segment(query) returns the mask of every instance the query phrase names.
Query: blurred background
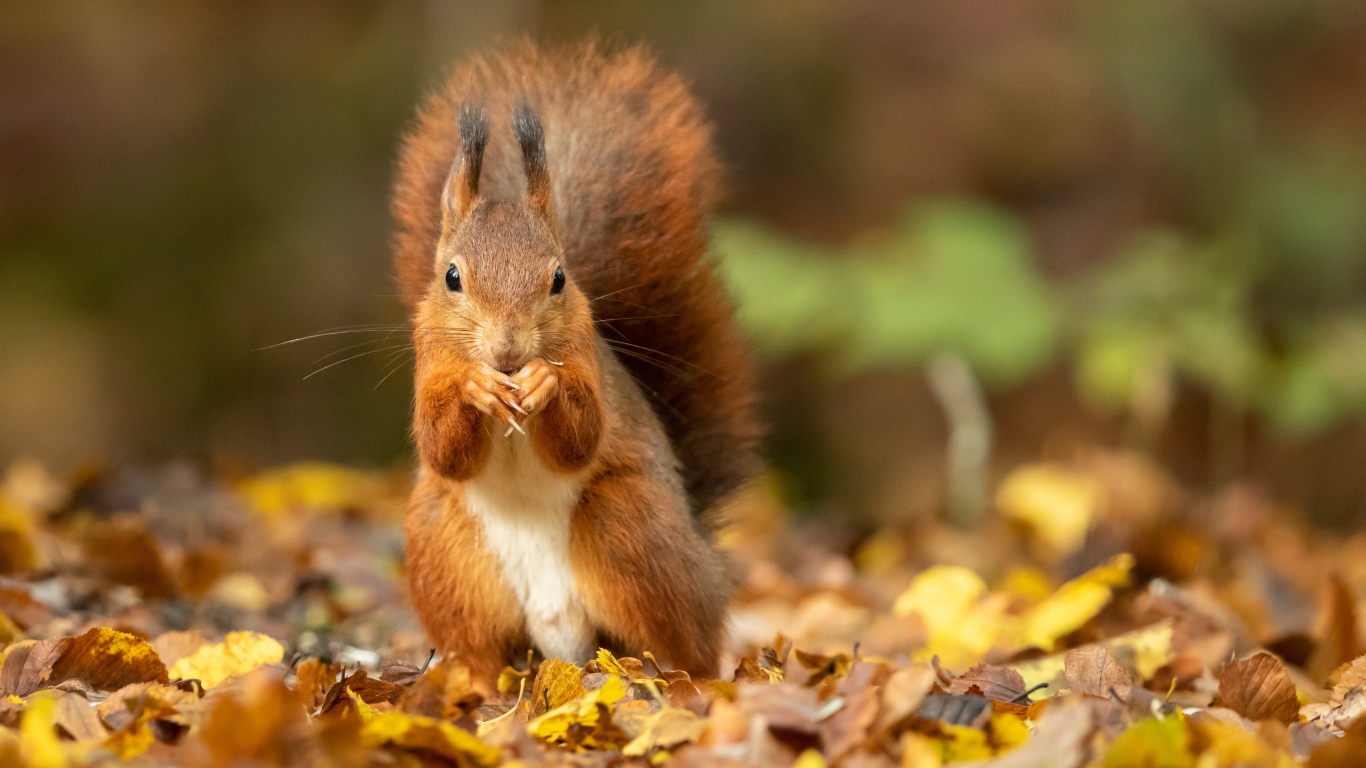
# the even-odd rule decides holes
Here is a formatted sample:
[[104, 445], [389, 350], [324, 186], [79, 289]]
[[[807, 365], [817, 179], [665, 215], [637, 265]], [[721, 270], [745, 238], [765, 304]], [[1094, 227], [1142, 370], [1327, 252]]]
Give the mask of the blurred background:
[[1085, 462], [1119, 454], [1205, 492], [1246, 481], [1326, 524], [1354, 527], [1366, 519], [1366, 4], [1339, 0], [975, 0], [602, 1], [109, 3], [69, 1], [0, 5], [0, 466], [25, 456], [53, 465], [155, 463], [178, 457], [252, 467], [310, 458], [382, 467], [407, 465], [411, 378], [404, 353], [349, 359], [346, 337], [263, 347], [339, 327], [404, 320], [390, 273], [387, 198], [396, 141], [418, 100], [455, 58], [513, 33], [569, 42], [595, 31], [617, 41], [643, 41], [691, 81], [714, 120], [729, 192], [715, 229], [715, 247], [761, 355], [773, 485], [791, 507], [865, 531], [943, 515], [969, 522], [989, 503], [987, 489], [1021, 461]]

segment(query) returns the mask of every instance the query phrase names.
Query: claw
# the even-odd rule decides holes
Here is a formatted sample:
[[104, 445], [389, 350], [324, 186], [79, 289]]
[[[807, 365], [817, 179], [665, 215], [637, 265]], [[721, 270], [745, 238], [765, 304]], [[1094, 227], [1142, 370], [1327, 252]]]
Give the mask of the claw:
[[524, 430], [516, 421], [509, 417], [506, 420], [509, 425], [510, 425], [511, 429], [516, 431], [521, 434], [526, 435]]
[[514, 410], [523, 415], [529, 415], [528, 411], [524, 410], [521, 406], [514, 402], [509, 401], [505, 404]]

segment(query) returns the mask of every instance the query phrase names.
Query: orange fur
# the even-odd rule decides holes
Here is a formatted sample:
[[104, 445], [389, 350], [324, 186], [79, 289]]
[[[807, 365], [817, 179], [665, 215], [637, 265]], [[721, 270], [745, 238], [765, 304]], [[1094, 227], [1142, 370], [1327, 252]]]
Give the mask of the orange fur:
[[[396, 261], [403, 297], [413, 310], [417, 358], [414, 434], [423, 468], [408, 511], [409, 568], [415, 606], [437, 646], [487, 676], [533, 642], [520, 608], [468, 505], [466, 484], [497, 471], [489, 456], [508, 429], [524, 429], [543, 467], [578, 484], [569, 527], [568, 556], [579, 601], [597, 632], [631, 652], [647, 651], [698, 674], [714, 675], [732, 579], [727, 561], [708, 540], [717, 508], [755, 471], [757, 438], [751, 362], [715, 268], [705, 260], [705, 218], [718, 186], [707, 126], [681, 80], [660, 70], [640, 48], [609, 54], [592, 43], [551, 53], [520, 43], [464, 64], [424, 105], [402, 145], [394, 200]], [[555, 290], [555, 267], [563, 265], [563, 291]]]

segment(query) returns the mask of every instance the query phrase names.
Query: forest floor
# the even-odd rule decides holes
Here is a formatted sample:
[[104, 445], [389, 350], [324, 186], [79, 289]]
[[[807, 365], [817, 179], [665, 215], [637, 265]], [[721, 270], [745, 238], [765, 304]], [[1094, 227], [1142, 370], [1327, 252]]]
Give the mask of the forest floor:
[[0, 764], [42, 768], [124, 762], [142, 765], [396, 765], [619, 764], [932, 767], [948, 764], [1011, 768], [1285, 766], [1366, 766], [1366, 661], [1357, 596], [1366, 588], [1366, 535], [1338, 536], [1307, 528], [1299, 514], [1240, 484], [1209, 497], [1182, 489], [1159, 469], [1132, 454], [1097, 452], [1070, 463], [1021, 466], [1004, 479], [981, 525], [969, 532], [927, 522], [854, 540], [836, 523], [793, 517], [767, 482], [740, 498], [720, 541], [734, 552], [743, 581], [732, 615], [722, 680], [704, 680], [605, 652], [583, 667], [555, 660], [503, 672], [497, 694], [478, 695], [463, 667], [433, 657], [404, 596], [400, 520], [408, 475], [304, 464], [258, 474], [212, 473], [185, 464], [148, 471], [90, 469], [59, 479], [32, 462], [13, 465], [0, 486]]

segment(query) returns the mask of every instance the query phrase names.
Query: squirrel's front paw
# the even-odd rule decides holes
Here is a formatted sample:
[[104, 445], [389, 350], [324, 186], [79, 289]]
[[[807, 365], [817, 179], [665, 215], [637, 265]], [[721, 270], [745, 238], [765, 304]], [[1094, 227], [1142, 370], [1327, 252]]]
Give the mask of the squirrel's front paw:
[[466, 393], [472, 405], [481, 412], [507, 424], [519, 432], [523, 431], [516, 419], [517, 414], [525, 415], [529, 413], [517, 402], [516, 393], [520, 387], [513, 379], [487, 365], [480, 364], [470, 374], [465, 384]]
[[529, 415], [539, 412], [552, 397], [558, 386], [558, 374], [557, 367], [542, 358], [537, 358], [528, 363], [513, 375], [511, 380], [518, 387], [519, 405], [523, 412]]

